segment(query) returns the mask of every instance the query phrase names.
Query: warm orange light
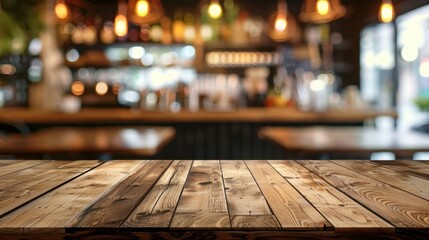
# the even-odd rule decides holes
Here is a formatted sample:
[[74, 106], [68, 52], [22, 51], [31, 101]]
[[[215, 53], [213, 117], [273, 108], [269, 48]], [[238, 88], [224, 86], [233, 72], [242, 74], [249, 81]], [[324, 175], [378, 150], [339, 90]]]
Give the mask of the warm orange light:
[[98, 95], [105, 95], [108, 91], [108, 87], [107, 83], [103, 82], [98, 82], [95, 87], [95, 90]]
[[392, 4], [390, 0], [384, 0], [381, 5], [380, 10], [379, 17], [381, 22], [388, 23], [392, 21], [394, 17], [394, 9]]
[[58, 18], [63, 20], [67, 18], [68, 16], [68, 8], [64, 1], [62, 0], [58, 0], [55, 6], [55, 13]]
[[77, 95], [75, 96], [79, 96], [83, 94], [85, 90], [85, 88], [84, 83], [80, 81], [77, 81], [72, 84], [71, 89], [72, 94]]
[[135, 10], [135, 12], [139, 17], [143, 17], [147, 16], [150, 10], [150, 8], [149, 4], [147, 0], [138, 0], [136, 3]]
[[115, 18], [114, 26], [114, 30], [115, 34], [119, 37], [123, 37], [127, 35], [128, 29], [128, 23], [126, 18], [124, 15], [118, 14]]
[[328, 0], [318, 0], [317, 3], [317, 11], [320, 15], [324, 15], [328, 14], [328, 13], [330, 10], [330, 4]]
[[287, 26], [287, 22], [286, 17], [281, 15], [277, 15], [277, 18], [276, 16], [274, 27], [277, 32], [284, 32], [286, 30]]

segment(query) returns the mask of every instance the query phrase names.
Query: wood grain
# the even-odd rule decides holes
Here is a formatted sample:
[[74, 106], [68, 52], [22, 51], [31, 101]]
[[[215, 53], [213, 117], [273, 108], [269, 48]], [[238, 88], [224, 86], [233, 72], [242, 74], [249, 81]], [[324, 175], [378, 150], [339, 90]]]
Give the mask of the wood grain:
[[151, 227], [160, 228], [164, 228], [169, 227], [176, 207], [190, 169], [192, 165], [192, 161], [188, 160], [181, 160], [183, 161], [176, 160], [169, 167], [143, 200], [130, 215], [122, 226], [134, 228], [141, 227], [147, 228]]
[[404, 172], [410, 174], [429, 179], [429, 168], [427, 164], [419, 161], [403, 160], [399, 160], [401, 161], [395, 160], [397, 161], [379, 161], [373, 162], [376, 164], [382, 166], [387, 167], [391, 169]]
[[304, 160], [299, 162], [308, 169], [322, 178], [338, 189], [377, 214], [382, 217], [397, 228], [418, 228], [429, 227], [429, 203], [428, 201], [386, 184], [360, 174], [356, 172], [328, 161], [312, 161]]
[[367, 161], [331, 161], [340, 165], [357, 172], [361, 174], [372, 178], [408, 192], [415, 195], [425, 199], [429, 201], [429, 180], [405, 173], [400, 171], [396, 171], [385, 167], [381, 167], [374, 163]]
[[34, 233], [43, 232], [63, 232], [65, 227], [96, 199], [110, 191], [113, 187], [126, 177], [143, 163], [139, 161], [113, 161], [108, 162], [97, 168], [83, 175], [26, 205], [0, 219], [0, 232], [5, 233], [26, 233], [30, 232]]
[[143, 161], [138, 170], [131, 174], [119, 184], [113, 188], [110, 192], [99, 199], [87, 209], [74, 221], [68, 224], [68, 226], [76, 228], [103, 227], [119, 227], [139, 202], [145, 197], [147, 193], [172, 162], [171, 160], [164, 160], [154, 161], [146, 160], [148, 161]]
[[294, 161], [277, 161], [273, 160], [268, 162], [297, 190], [335, 227], [335, 231], [356, 231], [359, 229], [366, 231], [390, 232], [394, 231], [394, 227], [370, 211], [354, 201], [346, 195], [342, 193], [327, 183], [322, 179]]
[[38, 124], [57, 123], [73, 123], [128, 122], [211, 122], [292, 122], [362, 122], [369, 119], [373, 119], [379, 116], [388, 116], [397, 117], [397, 113], [393, 111], [359, 110], [330, 111], [321, 113], [313, 112], [303, 112], [293, 108], [253, 108], [239, 109], [232, 111], [182, 111], [178, 112], [160, 111], [145, 111], [116, 108], [102, 109], [82, 109], [80, 112], [71, 114], [58, 112], [40, 111], [28, 109], [11, 108], [5, 109], [0, 109], [0, 121], [9, 121], [13, 120], [28, 123]]
[[13, 173], [13, 177], [8, 175], [0, 177], [0, 217], [12, 210], [34, 199], [72, 179], [85, 173], [90, 169], [101, 164], [95, 161], [76, 161], [82, 165], [76, 168], [71, 167], [67, 167], [67, 165], [72, 166], [70, 162], [62, 161], [59, 163], [55, 161], [51, 161], [41, 165], [37, 165], [33, 168], [29, 168]]
[[15, 163], [8, 164], [3, 166], [0, 166], [0, 176], [8, 175], [9, 174], [20, 171], [24, 169], [30, 168], [37, 165], [43, 164], [49, 162], [48, 160], [34, 160], [30, 161], [19, 161]]
[[224, 188], [219, 161], [211, 160], [207, 161], [195, 160], [188, 176], [186, 183], [171, 224], [171, 229], [180, 228], [194, 228], [198, 229], [225, 228], [230, 228], [231, 226], [228, 213]]
[[221, 161], [222, 173], [224, 180], [228, 207], [232, 228], [279, 229], [280, 225], [270, 209], [263, 195], [244, 162], [240, 160], [224, 160], [226, 161]]
[[2, 167], [8, 165], [13, 164], [24, 161], [22, 160], [14, 160], [0, 159], [0, 167]]
[[249, 169], [259, 186], [272, 210], [279, 221], [283, 229], [294, 230], [321, 230], [332, 225], [315, 209], [315, 208], [280, 175], [265, 161], [247, 161], [246, 163]]

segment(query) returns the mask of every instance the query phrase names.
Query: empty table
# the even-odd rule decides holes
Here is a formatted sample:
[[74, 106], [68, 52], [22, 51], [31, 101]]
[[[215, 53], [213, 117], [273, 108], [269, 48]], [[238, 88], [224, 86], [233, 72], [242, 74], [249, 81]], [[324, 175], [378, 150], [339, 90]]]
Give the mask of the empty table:
[[85, 153], [94, 153], [99, 154], [103, 153], [116, 154], [128, 154], [145, 155], [150, 156], [155, 154], [174, 137], [175, 133], [174, 129], [170, 127], [90, 127], [86, 128], [82, 127], [56, 127], [40, 130], [27, 136], [17, 138], [16, 135], [8, 141], [4, 140], [0, 142], [0, 154], [62, 154]]
[[429, 135], [424, 133], [409, 131], [404, 132], [393, 130], [378, 130], [374, 128], [360, 127], [321, 127], [266, 127], [261, 129], [259, 133], [261, 137], [272, 141], [284, 148], [285, 150], [303, 153], [309, 155], [335, 154], [362, 155], [367, 155], [376, 152], [382, 152], [386, 151], [391, 152], [401, 158], [411, 158], [415, 152], [424, 151], [429, 151]]

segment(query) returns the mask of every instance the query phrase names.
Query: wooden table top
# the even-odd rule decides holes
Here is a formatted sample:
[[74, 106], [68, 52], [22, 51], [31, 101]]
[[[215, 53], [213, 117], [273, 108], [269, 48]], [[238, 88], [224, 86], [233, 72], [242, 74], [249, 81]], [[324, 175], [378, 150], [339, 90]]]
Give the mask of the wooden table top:
[[271, 238], [284, 236], [297, 237], [356, 237], [360, 238], [395, 235], [423, 239], [429, 232], [429, 162], [419, 161], [336, 161], [306, 160], [302, 161], [272, 160], [247, 161], [237, 160], [118, 160], [105, 162], [93, 161], [38, 161], [0, 160], [0, 239], [18, 239], [22, 237], [45, 239], [49, 238], [90, 239], [93, 234], [102, 234], [106, 237], [119, 233], [130, 239], [154, 237], [153, 239], [191, 238], [208, 239], [222, 238], [239, 239], [254, 237]]
[[429, 134], [412, 131], [401, 132], [392, 130], [383, 131], [365, 127], [318, 127], [265, 127], [260, 130], [259, 135], [278, 144], [288, 150], [302, 151], [320, 153], [328, 153], [351, 152], [367, 153], [387, 151], [399, 154], [406, 154], [421, 151], [429, 151]]
[[121, 153], [126, 154], [153, 155], [155, 154], [174, 137], [175, 133], [174, 129], [170, 127], [93, 127], [89, 128], [71, 127], [55, 127], [40, 130], [27, 136], [21, 137], [15, 136], [8, 140], [3, 139], [0, 143], [0, 154], [39, 154], [78, 153], [108, 153], [117, 154]]
[[250, 108], [227, 111], [182, 111], [178, 112], [160, 111], [144, 111], [136, 109], [121, 109], [117, 108], [107, 109], [85, 109], [76, 113], [67, 113], [57, 112], [39, 111], [22, 108], [0, 108], [0, 122], [4, 121], [9, 122], [19, 121], [29, 124], [80, 123], [119, 122], [290, 122], [311, 123], [315, 122], [336, 123], [351, 123], [362, 122], [369, 119], [373, 119], [379, 116], [386, 116], [397, 117], [397, 113], [393, 111], [357, 110], [330, 111], [321, 113], [313, 112], [303, 112], [293, 108]]

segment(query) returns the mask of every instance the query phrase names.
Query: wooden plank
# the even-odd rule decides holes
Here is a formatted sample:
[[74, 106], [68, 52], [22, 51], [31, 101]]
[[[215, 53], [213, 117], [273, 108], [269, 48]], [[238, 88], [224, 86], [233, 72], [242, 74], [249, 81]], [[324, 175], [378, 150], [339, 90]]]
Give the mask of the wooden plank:
[[[54, 168], [49, 170], [49, 166], [58, 165], [57, 161], [50, 162], [20, 171], [16, 172], [11, 176], [8, 175], [0, 177], [0, 217], [6, 214], [10, 211], [36, 198], [70, 180], [101, 164], [96, 161], [77, 161], [88, 167], [76, 168], [64, 168], [64, 167]], [[69, 164], [65, 161], [61, 161], [65, 166]], [[44, 168], [37, 168], [35, 167], [46, 165]]]
[[139, 161], [110, 161], [95, 169], [52, 191], [0, 219], [0, 233], [14, 233], [21, 234], [27, 232], [35, 233], [42, 232], [64, 232], [64, 227], [92, 203], [108, 192], [119, 182], [141, 166], [143, 162]]
[[4, 159], [0, 159], [0, 167], [1, 167], [15, 163], [21, 162], [24, 160], [12, 160]]
[[397, 160], [395, 161], [373, 161], [378, 165], [383, 166], [397, 171], [401, 171], [406, 173], [411, 174], [428, 179], [429, 179], [429, 168], [426, 164], [419, 162], [421, 161], [403, 160]]
[[269, 205], [279, 221], [283, 229], [292, 230], [321, 230], [332, 225], [298, 192], [280, 175], [265, 161], [246, 161], [247, 166], [263, 193]]
[[172, 162], [171, 160], [157, 160], [155, 161], [143, 161], [143, 163], [136, 172], [130, 175], [119, 184], [111, 191], [107, 194], [99, 199], [82, 213], [75, 221], [68, 224], [67, 226], [78, 228], [101, 227], [119, 227], [126, 219], [138, 203], [142, 201], [146, 194], [160, 177]]
[[364, 175], [385, 183], [420, 197], [429, 200], [429, 180], [411, 175], [404, 172], [392, 170], [392, 169], [380, 166], [373, 162], [367, 161], [331, 161], [342, 166], [360, 173]]
[[360, 230], [369, 231], [386, 231], [390, 232], [394, 231], [394, 227], [370, 211], [354, 201], [346, 195], [342, 193], [308, 170], [299, 164], [293, 161], [277, 161], [273, 160], [268, 162], [296, 189], [335, 227], [335, 231], [356, 231]]
[[15, 163], [10, 164], [3, 166], [0, 167], [0, 176], [8, 175], [9, 174], [29, 168], [49, 162], [49, 160], [33, 160], [29, 161], [18, 161]]
[[208, 229], [215, 228], [219, 230], [224, 229], [229, 229], [231, 226], [228, 214], [224, 189], [219, 161], [209, 160], [199, 160], [194, 162], [187, 179], [186, 183], [171, 224], [171, 228], [189, 228]]
[[328, 161], [312, 161], [307, 160], [298, 162], [314, 173], [322, 177], [323, 179], [355, 200], [379, 215], [397, 228], [416, 228], [429, 227], [429, 203], [428, 201], [393, 187], [387, 184], [378, 181], [351, 170]]
[[103, 161], [91, 160], [75, 160], [71, 161], [65, 160], [54, 160], [56, 161], [47, 162], [49, 163], [34, 166], [32, 169], [45, 169], [49, 170], [54, 169], [72, 169], [89, 168], [94, 167], [103, 163], [105, 163]]
[[169, 227], [176, 207], [178, 202], [190, 169], [192, 165], [192, 161], [188, 160], [184, 160], [180, 161], [176, 160], [171, 165], [150, 191], [144, 199], [131, 214], [123, 225], [125, 227], [142, 227], [146, 228], [150, 227], [163, 228]]
[[244, 162], [236, 160], [235, 161], [228, 160], [224, 161], [221, 161], [222, 172], [225, 184], [227, 202], [232, 228], [271, 229], [279, 229], [280, 225], [270, 209], [263, 195]]

